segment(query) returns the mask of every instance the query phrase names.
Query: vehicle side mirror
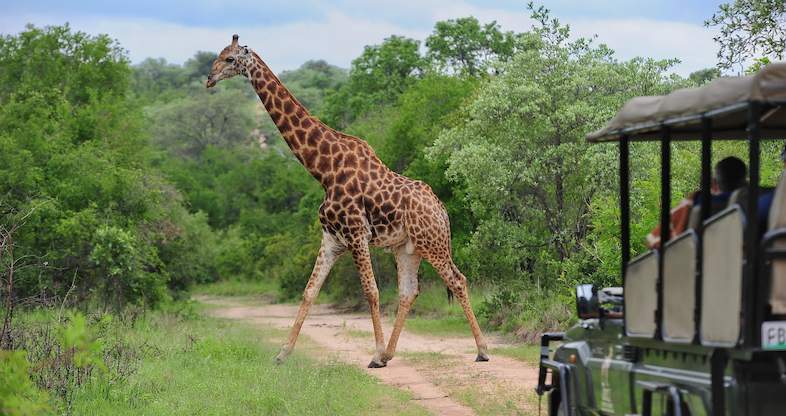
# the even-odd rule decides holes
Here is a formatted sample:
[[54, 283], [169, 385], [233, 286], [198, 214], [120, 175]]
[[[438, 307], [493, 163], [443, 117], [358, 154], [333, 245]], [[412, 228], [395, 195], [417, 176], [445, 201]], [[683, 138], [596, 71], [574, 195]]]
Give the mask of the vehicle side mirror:
[[576, 304], [578, 317], [582, 319], [600, 318], [600, 304], [597, 290], [596, 290], [592, 284], [585, 284], [576, 286]]

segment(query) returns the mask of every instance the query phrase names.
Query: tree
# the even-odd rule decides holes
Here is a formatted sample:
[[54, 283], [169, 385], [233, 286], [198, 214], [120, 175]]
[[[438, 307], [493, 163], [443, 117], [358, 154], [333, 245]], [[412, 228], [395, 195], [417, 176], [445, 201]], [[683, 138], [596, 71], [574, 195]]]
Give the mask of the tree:
[[516, 35], [512, 32], [503, 32], [497, 23], [493, 21], [482, 26], [475, 17], [467, 17], [437, 22], [433, 33], [426, 39], [425, 44], [428, 49], [428, 56], [437, 67], [450, 73], [461, 74], [475, 77], [487, 71], [489, 65], [496, 59], [502, 61], [509, 59], [516, 51]]
[[73, 286], [73, 299], [95, 298], [96, 303], [121, 307], [127, 303], [153, 304], [167, 298], [171, 282], [180, 282], [182, 288], [195, 280], [195, 270], [205, 279], [213, 278], [210, 251], [204, 249], [211, 239], [205, 218], [189, 214], [184, 208], [179, 194], [151, 164], [153, 150], [148, 141], [144, 115], [136, 100], [129, 99], [131, 70], [121, 48], [105, 35], [91, 36], [81, 32], [72, 32], [68, 26], [53, 26], [42, 29], [29, 26], [25, 32], [0, 39], [0, 104], [0, 228], [8, 228], [17, 213], [33, 211], [14, 237], [14, 255], [25, 259], [25, 266], [14, 270], [14, 290], [21, 299], [31, 296], [61, 296]]
[[737, 66], [742, 72], [744, 64], [755, 58], [774, 58], [782, 61], [786, 47], [786, 3], [782, 0], [735, 0], [734, 2], [721, 4], [711, 18], [705, 21], [705, 26], [710, 27], [720, 26], [720, 34], [713, 38], [720, 46], [717, 56], [719, 60], [718, 67], [727, 71]]
[[28, 25], [25, 31], [16, 36], [6, 35], [0, 38], [0, 99], [8, 97], [13, 91], [18, 91], [22, 85], [32, 91], [44, 92], [54, 90], [62, 91], [69, 102], [79, 105], [87, 103], [93, 95], [106, 96], [126, 93], [128, 86], [130, 69], [122, 48], [106, 35], [92, 37], [82, 32], [73, 32], [67, 24], [62, 26], [50, 26], [43, 29]]
[[185, 98], [173, 101], [152, 110], [153, 123], [152, 128], [154, 143], [180, 156], [196, 158], [209, 146], [226, 147], [249, 143], [251, 139], [251, 131], [254, 126], [253, 103], [237, 90], [201, 91]]
[[337, 92], [328, 95], [323, 115], [327, 122], [336, 127], [344, 127], [370, 108], [395, 102], [396, 98], [423, 73], [426, 67], [425, 62], [419, 51], [419, 41], [395, 35], [385, 39], [381, 45], [366, 46], [361, 56], [353, 60], [348, 80]]
[[[580, 261], [592, 223], [591, 201], [611, 189], [616, 176], [614, 147], [588, 146], [584, 138], [588, 132], [602, 126], [630, 96], [664, 93], [672, 87], [672, 81], [666, 74], [674, 60], [658, 61], [641, 58], [619, 63], [607, 47], [594, 45], [587, 39], [570, 40], [569, 29], [550, 17], [546, 8], [532, 8], [537, 25], [527, 37], [528, 47], [513, 57], [502, 73], [482, 86], [476, 96], [462, 111], [456, 125], [443, 131], [428, 153], [434, 158], [444, 157], [447, 161], [447, 177], [465, 183], [467, 202], [478, 223], [465, 252], [474, 275], [537, 284], [541, 276], [549, 276], [552, 283], [561, 278], [592, 274], [596, 271]], [[572, 283], [562, 280], [560, 286]]]
[[217, 57], [217, 54], [213, 52], [201, 51], [197, 51], [193, 57], [188, 59], [183, 66], [190, 80], [204, 80], [210, 72], [213, 63]]
[[688, 79], [696, 86], [700, 86], [705, 84], [721, 76], [721, 71], [717, 68], [707, 68], [695, 71], [689, 74]]
[[188, 77], [187, 73], [178, 65], [169, 63], [163, 58], [148, 58], [133, 67], [132, 88], [135, 94], [145, 102], [151, 102], [155, 100], [160, 100], [171, 99], [177, 96], [182, 96], [182, 92], [178, 91], [187, 83]]
[[296, 97], [303, 104], [314, 114], [318, 114], [322, 109], [325, 97], [329, 91], [337, 90], [347, 79], [348, 75], [347, 70], [329, 64], [323, 60], [311, 60], [304, 63], [300, 68], [290, 71], [284, 71], [278, 76], [281, 80]]

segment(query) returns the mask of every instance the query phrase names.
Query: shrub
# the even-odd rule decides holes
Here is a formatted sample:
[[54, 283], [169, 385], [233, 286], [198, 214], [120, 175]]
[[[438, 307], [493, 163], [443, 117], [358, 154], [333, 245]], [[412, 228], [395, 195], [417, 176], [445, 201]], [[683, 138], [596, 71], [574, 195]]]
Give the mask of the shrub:
[[36, 387], [29, 377], [29, 367], [25, 351], [14, 351], [0, 350], [0, 414], [12, 416], [20, 416], [50, 414], [51, 409], [48, 403], [48, 395]]

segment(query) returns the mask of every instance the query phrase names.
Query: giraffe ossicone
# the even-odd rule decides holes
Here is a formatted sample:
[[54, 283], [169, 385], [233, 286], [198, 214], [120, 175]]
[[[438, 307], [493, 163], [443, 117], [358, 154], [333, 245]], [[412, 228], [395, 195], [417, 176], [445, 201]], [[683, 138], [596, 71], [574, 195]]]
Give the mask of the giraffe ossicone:
[[[287, 341], [276, 358], [281, 363], [292, 350], [308, 312], [335, 261], [347, 251], [353, 257], [371, 313], [376, 349], [369, 368], [384, 367], [393, 357], [404, 322], [418, 294], [418, 270], [422, 258], [433, 266], [461, 304], [467, 318], [478, 349], [477, 361], [488, 361], [487, 345], [470, 304], [466, 278], [452, 261], [449, 219], [445, 207], [427, 184], [401, 175], [387, 168], [365, 141], [330, 128], [312, 115], [289, 91], [255, 52], [238, 44], [238, 35], [234, 35], [231, 44], [222, 50], [213, 64], [205, 84], [208, 89], [220, 81], [240, 74], [248, 78], [291, 151], [313, 177], [320, 182], [325, 192], [325, 198], [319, 208], [319, 218], [323, 232], [320, 250]], [[399, 305], [394, 326], [386, 347], [381, 324], [378, 288], [373, 274], [369, 246], [387, 248], [395, 254], [398, 272]]]

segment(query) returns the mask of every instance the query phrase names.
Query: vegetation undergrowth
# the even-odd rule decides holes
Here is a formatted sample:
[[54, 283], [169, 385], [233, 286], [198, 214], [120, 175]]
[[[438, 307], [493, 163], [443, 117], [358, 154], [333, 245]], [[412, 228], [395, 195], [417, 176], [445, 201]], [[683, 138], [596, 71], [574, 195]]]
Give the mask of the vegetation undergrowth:
[[537, 366], [539, 364], [540, 350], [540, 345], [532, 343], [523, 343], [518, 345], [495, 348], [491, 350], [491, 355], [502, 355], [522, 361], [533, 366]]
[[52, 311], [21, 312], [17, 327], [25, 338], [17, 340], [28, 352], [1, 352], [3, 365], [0, 375], [0, 407], [4, 414], [110, 414], [114, 415], [223, 414], [317, 415], [330, 414], [424, 414], [423, 410], [410, 402], [407, 394], [379, 383], [355, 367], [328, 360], [317, 362], [296, 351], [284, 365], [276, 366], [273, 361], [282, 334], [277, 331], [201, 316], [196, 306], [179, 304], [170, 307], [168, 311], [151, 312], [132, 320], [122, 316], [72, 313], [60, 325]]
[[280, 299], [280, 287], [278, 283], [272, 280], [229, 279], [195, 286], [191, 288], [191, 294], [195, 295], [218, 296], [248, 296], [261, 297], [272, 301]]

